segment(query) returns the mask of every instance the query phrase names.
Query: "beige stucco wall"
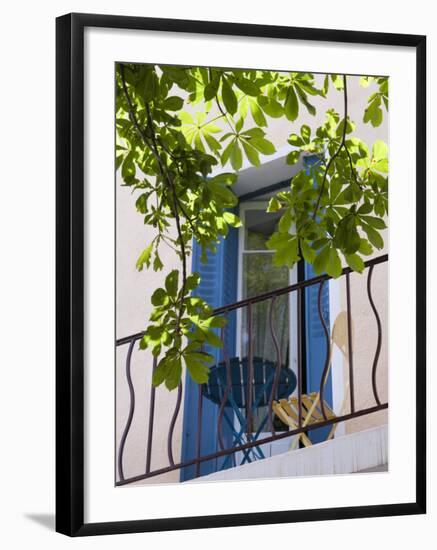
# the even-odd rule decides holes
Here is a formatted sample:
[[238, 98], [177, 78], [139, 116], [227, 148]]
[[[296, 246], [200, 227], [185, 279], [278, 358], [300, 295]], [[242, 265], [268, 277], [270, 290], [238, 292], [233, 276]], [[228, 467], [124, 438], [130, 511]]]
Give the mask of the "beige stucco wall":
[[[377, 405], [372, 388], [372, 370], [377, 344], [377, 323], [368, 298], [367, 289], [368, 269], [362, 274], [354, 273], [350, 275], [351, 291], [351, 312], [353, 324], [353, 359], [355, 410], [360, 410]], [[381, 348], [376, 371], [376, 383], [378, 396], [381, 403], [386, 403], [388, 399], [388, 279], [389, 263], [375, 265], [371, 281], [371, 293], [381, 321], [382, 331]], [[377, 412], [345, 422], [345, 433], [351, 433], [383, 424], [388, 422], [388, 409]], [[341, 278], [340, 283], [341, 309], [347, 310], [345, 278]], [[388, 252], [388, 230], [384, 231], [385, 248], [369, 257], [376, 257]], [[344, 379], [345, 390], [349, 381], [349, 369], [346, 361], [343, 361]], [[350, 412], [350, 400], [347, 400], [344, 415]]]
[[[150, 295], [156, 287], [162, 285], [166, 274], [172, 269], [179, 267], [179, 260], [170, 248], [163, 246], [160, 253], [165, 269], [157, 274], [152, 270], [136, 271], [135, 264], [140, 253], [153, 237], [151, 228], [144, 225], [142, 216], [136, 212], [135, 202], [139, 192], [132, 194], [130, 189], [122, 186], [120, 175], [116, 176], [116, 323], [117, 339], [144, 330], [151, 310]], [[352, 305], [355, 329], [354, 353], [356, 408], [372, 406], [374, 402], [371, 387], [371, 369], [376, 341], [376, 327], [374, 317], [367, 299], [364, 276], [352, 274], [351, 278], [352, 288]], [[139, 351], [136, 344], [132, 358], [132, 377], [136, 395], [135, 413], [124, 453], [124, 477], [142, 474], [145, 470], [147, 430], [148, 421], [152, 365], [151, 354], [147, 351]], [[314, 118], [303, 111], [295, 123], [284, 120], [272, 119], [267, 133], [278, 149], [283, 147], [290, 133], [298, 131], [303, 123], [315, 128], [324, 121], [324, 105], [331, 105], [342, 114], [343, 110], [343, 96], [332, 88], [326, 101], [318, 97], [312, 97], [311, 101], [317, 108], [317, 114]], [[157, 389], [156, 398], [152, 469], [168, 466], [167, 447], [167, 434], [176, 399], [176, 391], [169, 392], [162, 387]], [[375, 267], [373, 282], [373, 292], [375, 301], [380, 311], [383, 328], [383, 338], [378, 377], [378, 387], [381, 399], [386, 400], [388, 391], [387, 308], [387, 265]], [[368, 96], [373, 88], [363, 89], [358, 84], [358, 78], [349, 77], [349, 114], [357, 124], [356, 133], [370, 145], [377, 139], [388, 140], [388, 127], [386, 117], [382, 126], [376, 129], [362, 123], [362, 116]], [[116, 349], [116, 453], [129, 411], [129, 393], [125, 373], [125, 363], [128, 345]], [[382, 412], [348, 422], [346, 426], [347, 433], [378, 425], [387, 421], [387, 412]], [[180, 460], [183, 402], [174, 431], [173, 448], [175, 463]], [[179, 471], [149, 479], [150, 483], [179, 481]], [[341, 309], [346, 309], [344, 283], [340, 282]]]
[[[132, 194], [130, 189], [122, 186], [121, 176], [117, 173], [116, 184], [116, 333], [118, 339], [136, 333], [146, 328], [152, 308], [150, 300], [153, 289], [163, 285], [166, 274], [179, 266], [179, 261], [173, 250], [166, 246], [161, 247], [160, 256], [165, 267], [161, 272], [155, 272], [151, 269], [138, 272], [135, 267], [137, 259], [141, 252], [154, 236], [153, 229], [143, 224], [143, 216], [136, 211], [135, 202], [139, 192]], [[152, 366], [152, 356], [148, 350], [139, 350], [137, 343], [133, 351], [131, 365], [132, 381], [136, 391], [135, 412], [125, 447], [124, 458], [124, 476], [129, 477], [145, 472], [146, 456], [146, 441], [149, 413]], [[164, 387], [156, 389], [152, 469], [168, 466], [167, 437], [170, 420], [176, 401], [176, 391], [170, 392]], [[116, 349], [116, 451], [117, 451], [128, 415], [130, 402], [125, 367], [128, 345], [123, 345]], [[173, 446], [174, 460], [179, 462], [181, 443], [181, 425], [183, 414], [182, 407], [174, 431]], [[175, 471], [150, 480], [152, 482], [178, 482], [180, 473]]]

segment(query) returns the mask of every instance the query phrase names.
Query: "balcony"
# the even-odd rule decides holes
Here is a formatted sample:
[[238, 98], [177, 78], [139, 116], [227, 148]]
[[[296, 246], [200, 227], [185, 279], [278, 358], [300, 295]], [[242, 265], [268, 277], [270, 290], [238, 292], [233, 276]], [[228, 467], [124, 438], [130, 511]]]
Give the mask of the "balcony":
[[[287, 461], [292, 454], [305, 452], [308, 457], [314, 448], [322, 449], [325, 440], [334, 441], [351, 437], [340, 426], [350, 426], [361, 418], [376, 417], [388, 408], [387, 391], [378, 387], [378, 378], [387, 379], [387, 362], [381, 360], [385, 332], [380, 311], [381, 306], [374, 297], [374, 276], [384, 276], [388, 263], [388, 255], [366, 261], [364, 273], [356, 274], [346, 267], [335, 283], [343, 294], [342, 299], [345, 306], [334, 319], [329, 320], [323, 304], [323, 289], [333, 281], [327, 274], [215, 309], [213, 314], [227, 317], [228, 323], [220, 332], [222, 347], [211, 370], [208, 383], [196, 386], [196, 392], [187, 397], [185, 376], [176, 391], [170, 392], [164, 388], [154, 388], [151, 383], [151, 374], [158, 361], [137, 348], [143, 333], [134, 334], [117, 340], [117, 386], [116, 485], [173, 482], [190, 479], [232, 479], [231, 469], [246, 479], [245, 471], [255, 471], [254, 464], [283, 456]], [[312, 291], [324, 341], [323, 355], [317, 366], [318, 381], [310, 386], [304, 342], [305, 334], [304, 317], [305, 295]], [[277, 303], [285, 299], [295, 320], [293, 334], [294, 362], [284, 358], [283, 347], [279, 344]], [[255, 352], [254, 312], [262, 306], [264, 333], [268, 333], [272, 343], [273, 356], [266, 359]], [[368, 309], [367, 325], [358, 322], [361, 311], [355, 310], [351, 279], [355, 279], [355, 292]], [[245, 344], [238, 354], [230, 348], [231, 335], [234, 331]], [[357, 342], [365, 352], [360, 354], [359, 369], [355, 363]], [[189, 415], [192, 430], [187, 434], [185, 419]]]

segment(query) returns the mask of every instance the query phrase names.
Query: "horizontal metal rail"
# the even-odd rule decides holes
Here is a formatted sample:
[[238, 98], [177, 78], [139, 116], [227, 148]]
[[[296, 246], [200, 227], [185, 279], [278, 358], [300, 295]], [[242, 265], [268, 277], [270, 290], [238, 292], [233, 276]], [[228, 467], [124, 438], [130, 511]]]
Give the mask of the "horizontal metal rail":
[[[243, 300], [217, 308], [213, 310], [213, 315], [219, 315], [246, 306], [250, 303], [253, 304], [273, 297], [285, 294], [320, 283], [333, 278], [326, 274], [325, 274], [272, 291], [259, 295], [255, 297]], [[141, 339], [146, 332], [142, 331], [116, 340], [116, 346], [127, 344], [134, 340]], [[386, 254], [364, 262], [365, 268], [375, 265], [383, 263], [388, 261], [388, 254]], [[342, 275], [354, 272], [351, 268], [347, 267], [342, 269]]]

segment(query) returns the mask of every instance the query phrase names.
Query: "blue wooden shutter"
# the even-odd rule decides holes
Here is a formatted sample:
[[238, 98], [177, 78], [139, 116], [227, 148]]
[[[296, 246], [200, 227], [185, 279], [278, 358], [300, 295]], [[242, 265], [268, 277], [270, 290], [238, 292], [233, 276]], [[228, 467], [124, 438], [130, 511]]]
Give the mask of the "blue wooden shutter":
[[[222, 239], [215, 254], [207, 253], [207, 261], [204, 265], [200, 260], [201, 250], [195, 241], [193, 244], [192, 272], [200, 272], [201, 281], [196, 293], [214, 307], [232, 303], [237, 300], [237, 271], [238, 229], [230, 229], [227, 239]], [[193, 459], [196, 455], [197, 414], [198, 406], [198, 386], [187, 373], [185, 383], [182, 452], [182, 461]], [[219, 446], [217, 438], [217, 427], [219, 407], [211, 402], [204, 398], [202, 409], [202, 423], [201, 456], [219, 451]], [[229, 357], [235, 356], [236, 340], [236, 317], [235, 312], [228, 318], [225, 343]], [[201, 464], [200, 474], [205, 475], [219, 470], [222, 466], [225, 459], [219, 458]], [[195, 465], [181, 469], [180, 481], [186, 481], [195, 477]], [[230, 446], [232, 442], [230, 430], [223, 419], [223, 438], [225, 446]], [[206, 345], [205, 351], [213, 355], [218, 363], [223, 357], [223, 351]]]
[[[320, 320], [318, 309], [318, 299], [319, 285], [313, 285], [305, 289], [305, 308], [306, 364], [306, 377], [307, 385], [306, 389], [307, 393], [319, 391], [321, 378], [325, 364], [327, 350], [326, 339], [322, 324]], [[330, 327], [329, 310], [329, 284], [325, 283], [322, 290], [321, 303], [321, 309], [326, 325]], [[330, 430], [330, 426], [309, 431], [308, 433], [309, 437], [314, 444], [325, 440]], [[324, 400], [332, 407], [332, 378], [330, 372], [324, 391]], [[304, 162], [306, 167], [307, 173], [311, 173], [311, 167], [318, 163], [320, 159], [315, 155], [305, 157]], [[311, 265], [305, 262], [305, 267], [304, 272], [306, 281], [316, 276]]]

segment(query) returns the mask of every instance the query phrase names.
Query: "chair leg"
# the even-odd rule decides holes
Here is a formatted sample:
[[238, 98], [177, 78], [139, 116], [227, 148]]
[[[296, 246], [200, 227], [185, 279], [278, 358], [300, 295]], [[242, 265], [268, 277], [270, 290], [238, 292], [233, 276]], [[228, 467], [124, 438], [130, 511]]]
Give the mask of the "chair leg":
[[302, 433], [301, 436], [302, 441], [306, 448], [313, 445], [311, 441], [305, 433]]
[[290, 450], [296, 450], [297, 447], [299, 443], [299, 441], [302, 441], [303, 445], [306, 447], [312, 446], [312, 442], [304, 432], [302, 432], [296, 437], [295, 437], [291, 443], [289, 451]]
[[327, 440], [329, 440], [334, 437], [336, 428], [338, 426], [335, 424], [334, 423], [327, 437]]

